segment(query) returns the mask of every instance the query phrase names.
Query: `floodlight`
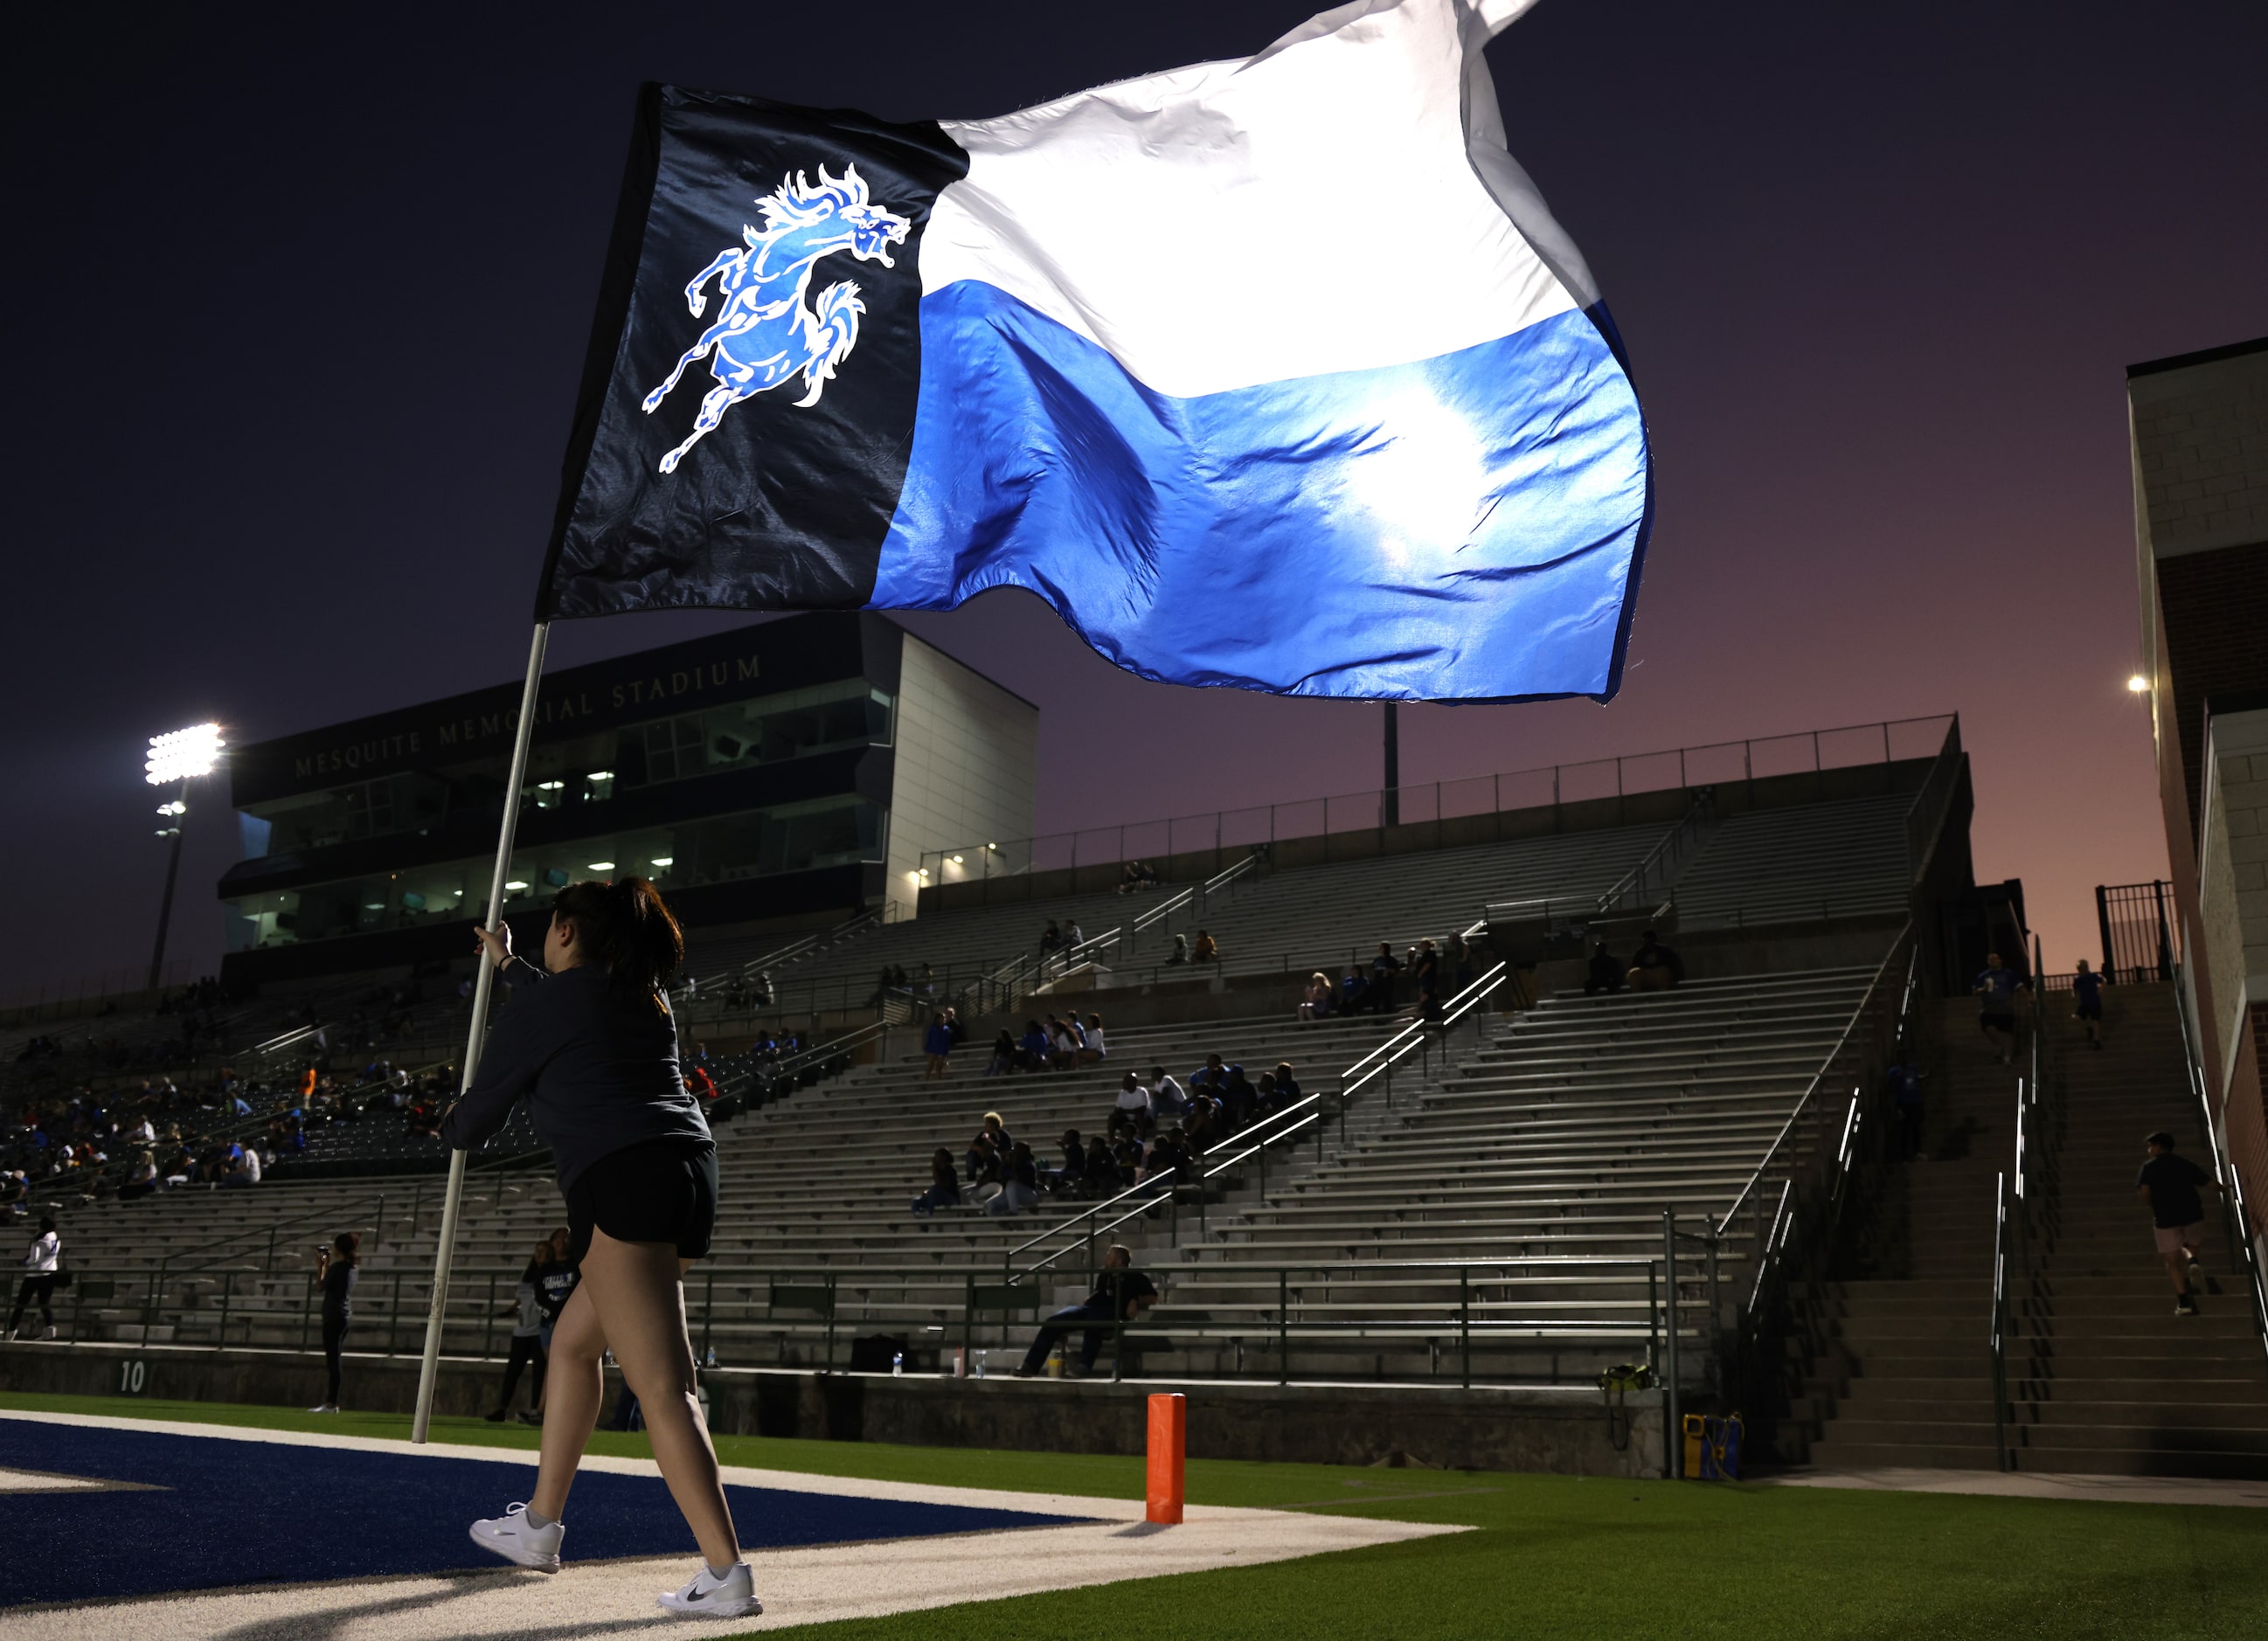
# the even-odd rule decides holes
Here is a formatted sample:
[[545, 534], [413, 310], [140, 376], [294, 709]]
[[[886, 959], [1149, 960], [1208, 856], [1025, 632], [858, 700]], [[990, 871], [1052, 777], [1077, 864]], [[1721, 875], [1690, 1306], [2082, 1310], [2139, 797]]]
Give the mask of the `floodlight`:
[[653, 867], [666, 869], [674, 865], [674, 857], [652, 857], [648, 864]]
[[563, 782], [554, 780], [536, 783], [536, 790], [542, 791], [553, 791], [561, 790], [563, 786]]
[[588, 773], [585, 778], [592, 782], [608, 781], [613, 779], [613, 772], [609, 770], [600, 770]]
[[519, 892], [526, 890], [529, 886], [526, 881], [512, 881], [506, 883], [504, 887], [507, 892]]
[[166, 816], [178, 816], [187, 813], [187, 805], [178, 799], [158, 806], [155, 813]]
[[596, 872], [607, 872], [614, 869], [615, 865], [612, 861], [587, 863], [587, 869]]
[[209, 773], [218, 761], [225, 746], [219, 725], [210, 722], [150, 739], [144, 774], [149, 784], [163, 786]]
[[2139, 673], [2129, 677], [2126, 686], [2130, 692], [2139, 694], [2147, 692], [2150, 688], [2149, 681]]
[[964, 858], [962, 855], [956, 854], [950, 857], [953, 864], [958, 865], [964, 864]]

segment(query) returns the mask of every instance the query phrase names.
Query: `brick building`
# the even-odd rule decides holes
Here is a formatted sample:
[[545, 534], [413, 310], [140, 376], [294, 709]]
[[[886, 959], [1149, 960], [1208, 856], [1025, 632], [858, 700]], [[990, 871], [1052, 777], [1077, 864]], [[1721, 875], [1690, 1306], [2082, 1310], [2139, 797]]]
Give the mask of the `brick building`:
[[2216, 1125], [2242, 1179], [2256, 1240], [2268, 1247], [2268, 1111], [2263, 1111], [2263, 1069], [2268, 1065], [2268, 338], [2130, 366], [2128, 386], [2145, 664], [2189, 1012]]

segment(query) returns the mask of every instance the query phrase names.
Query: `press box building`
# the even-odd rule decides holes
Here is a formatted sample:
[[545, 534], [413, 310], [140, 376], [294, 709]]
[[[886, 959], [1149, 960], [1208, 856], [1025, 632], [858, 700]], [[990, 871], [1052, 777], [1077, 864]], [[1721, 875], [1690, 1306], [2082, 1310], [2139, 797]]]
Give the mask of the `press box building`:
[[[914, 915], [923, 852], [981, 837], [1031, 835], [1038, 709], [873, 613], [808, 614], [549, 674], [542, 680], [505, 900], [506, 916], [541, 912], [563, 883], [631, 871], [654, 879], [688, 928], [810, 924], [885, 905]], [[222, 879], [229, 978], [254, 982], [462, 956], [469, 924], [484, 915], [521, 691], [516, 682], [232, 749], [229, 766], [245, 858]]]

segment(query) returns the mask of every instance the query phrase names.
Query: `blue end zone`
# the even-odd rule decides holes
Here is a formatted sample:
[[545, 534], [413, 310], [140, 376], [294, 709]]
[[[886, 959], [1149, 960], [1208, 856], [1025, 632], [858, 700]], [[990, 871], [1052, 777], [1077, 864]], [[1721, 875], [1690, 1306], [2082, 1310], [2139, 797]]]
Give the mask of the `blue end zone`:
[[[526, 1465], [0, 1419], [0, 1467], [128, 1483], [160, 1490], [0, 1493], [0, 1606], [136, 1596], [247, 1585], [507, 1569], [468, 1542], [468, 1523], [526, 1497], [534, 1473]], [[743, 1544], [753, 1550], [1068, 1524], [1086, 1518], [731, 1486], [727, 1491]], [[573, 1486], [565, 1550], [569, 1561], [695, 1553], [692, 1539], [660, 1479], [585, 1470]]]

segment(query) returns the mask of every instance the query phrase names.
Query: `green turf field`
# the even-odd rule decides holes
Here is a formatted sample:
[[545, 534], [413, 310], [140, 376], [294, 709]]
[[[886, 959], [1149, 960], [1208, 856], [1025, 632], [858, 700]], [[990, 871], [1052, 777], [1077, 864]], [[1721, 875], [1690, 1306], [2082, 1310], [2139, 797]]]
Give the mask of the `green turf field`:
[[[1143, 1641], [1392, 1641], [1403, 1637], [2268, 1637], [2268, 1511], [1599, 1480], [1485, 1473], [1365, 1470], [1191, 1460], [1187, 1487], [1191, 1503], [1382, 1512], [1403, 1520], [1471, 1525], [1474, 1533], [1228, 1571], [1180, 1576], [796, 1630], [825, 1641], [996, 1641], [1005, 1637], [1141, 1637]], [[1133, 1498], [1142, 1494], [1141, 1461], [724, 1437], [717, 1444], [725, 1462], [828, 1475]], [[6, 1394], [3, 1407], [402, 1438], [408, 1418], [225, 1405]], [[534, 1431], [451, 1418], [434, 1423], [437, 1441], [532, 1450]], [[593, 1451], [644, 1456], [644, 1437], [600, 1434]]]

